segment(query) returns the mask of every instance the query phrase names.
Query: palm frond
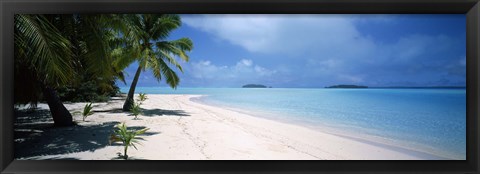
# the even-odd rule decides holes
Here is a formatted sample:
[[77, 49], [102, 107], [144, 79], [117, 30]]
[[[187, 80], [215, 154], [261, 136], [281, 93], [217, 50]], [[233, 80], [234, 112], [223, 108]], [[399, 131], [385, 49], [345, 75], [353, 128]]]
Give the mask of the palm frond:
[[183, 68], [181, 66], [174, 57], [171, 56], [168, 52], [161, 50], [157, 52], [157, 57], [160, 59], [165, 59], [172, 65], [173, 65], [183, 73]]
[[126, 86], [127, 84], [125, 77], [124, 72], [120, 71], [121, 72], [118, 72], [116, 76], [118, 79], [118, 80], [122, 81]]
[[95, 15], [91, 16], [83, 16], [84, 27], [82, 27], [82, 34], [84, 35], [86, 48], [88, 50], [84, 57], [87, 64], [86, 71], [97, 77], [101, 77], [104, 83], [109, 83], [110, 78], [114, 76], [115, 72], [113, 72], [111, 66], [112, 58], [110, 52], [110, 48], [109, 37], [114, 37], [110, 31], [105, 29], [105, 24], [100, 23], [101, 17]]
[[128, 157], [127, 152], [128, 147], [131, 146], [138, 150], [136, 146], [136, 144], [142, 144], [137, 140], [145, 140], [142, 138], [136, 136], [143, 134], [148, 130], [150, 129], [146, 128], [139, 130], [128, 130], [127, 126], [123, 123], [115, 126], [114, 134], [112, 134], [109, 140], [110, 143], [121, 141], [123, 143], [124, 147], [125, 155], [124, 153], [125, 159]]
[[[19, 14], [15, 16], [15, 47], [25, 51], [22, 55], [24, 56], [25, 62], [29, 64], [32, 69], [44, 77], [44, 83], [56, 86], [68, 83], [73, 73], [71, 63], [72, 53], [70, 48], [71, 43], [66, 38], [62, 36], [59, 30], [53, 26], [43, 15], [33, 15]], [[23, 57], [16, 57], [21, 59]]]
[[146, 94], [144, 93], [139, 93], [139, 94], [138, 98], [140, 102], [144, 102], [147, 98]]
[[157, 80], [158, 81], [160, 81], [162, 78], [162, 73], [160, 65], [158, 61], [156, 60], [158, 59], [149, 59], [148, 62], [149, 62], [148, 64], [150, 69], [151, 69], [154, 76]]
[[154, 23], [150, 27], [148, 32], [151, 33], [151, 38], [154, 40], [163, 40], [167, 38], [173, 30], [178, 29], [181, 25], [181, 19], [179, 15], [173, 14], [163, 14], [159, 15], [155, 14], [144, 15], [155, 19]]
[[156, 43], [156, 45], [157, 49], [166, 52], [164, 53], [172, 54], [179, 57], [183, 60], [185, 61], [189, 61], [189, 57], [186, 53], [186, 51], [191, 51], [193, 48], [193, 43], [190, 39], [186, 38], [182, 38], [177, 40], [171, 41], [161, 41]]
[[166, 80], [167, 84], [169, 84], [170, 87], [175, 89], [178, 85], [180, 82], [180, 80], [175, 71], [170, 68], [162, 59], [156, 59], [158, 63], [160, 69]]

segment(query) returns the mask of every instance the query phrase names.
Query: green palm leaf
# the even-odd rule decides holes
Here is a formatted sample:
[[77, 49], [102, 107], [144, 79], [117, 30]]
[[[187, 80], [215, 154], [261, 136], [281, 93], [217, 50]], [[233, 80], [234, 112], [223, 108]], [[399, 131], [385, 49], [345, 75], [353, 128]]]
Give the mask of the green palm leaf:
[[171, 32], [181, 26], [181, 19], [179, 15], [171, 14], [163, 14], [161, 15], [145, 15], [152, 19], [153, 17], [153, 20], [148, 22], [153, 22], [149, 25], [153, 26], [148, 30], [153, 40], [165, 39], [169, 36]]
[[123, 123], [115, 126], [114, 134], [112, 134], [109, 140], [110, 144], [114, 142], [122, 142], [124, 146], [124, 158], [126, 159], [128, 158], [127, 151], [129, 146], [131, 146], [138, 150], [136, 146], [138, 144], [142, 144], [138, 141], [140, 140], [144, 140], [143, 138], [139, 137], [138, 136], [145, 133], [145, 132], [149, 130], [149, 128], [145, 128], [140, 130], [128, 130], [127, 126]]
[[177, 40], [169, 41], [166, 40], [172, 31], [181, 26], [181, 19], [179, 15], [169, 14], [145, 14], [143, 15], [130, 15], [126, 16], [127, 21], [125, 30], [124, 39], [128, 41], [129, 49], [134, 49], [137, 54], [135, 57], [139, 64], [138, 70], [135, 75], [126, 100], [123, 107], [123, 111], [129, 111], [132, 106], [135, 89], [137, 83], [141, 72], [147, 70], [151, 70], [155, 78], [160, 82], [165, 77], [166, 82], [170, 87], [175, 88], [179, 85], [180, 80], [177, 74], [169, 65], [183, 72], [183, 68], [177, 60], [177, 57], [184, 61], [189, 61], [189, 57], [186, 52], [193, 50], [193, 44], [191, 40], [187, 38], [182, 38]]
[[21, 53], [17, 58], [21, 59], [32, 66], [30, 67], [36, 70], [35, 71], [45, 77], [44, 82], [56, 86], [68, 83], [73, 73], [71, 62], [72, 53], [70, 48], [71, 43], [64, 37], [60, 33], [46, 18], [40, 15], [15, 15], [15, 43], [16, 49], [19, 49]]
[[163, 60], [159, 59], [157, 59], [158, 64], [160, 69], [166, 80], [167, 84], [169, 84], [171, 88], [176, 88], [177, 86], [180, 82], [180, 80], [178, 76], [175, 72], [175, 71], [170, 68]]

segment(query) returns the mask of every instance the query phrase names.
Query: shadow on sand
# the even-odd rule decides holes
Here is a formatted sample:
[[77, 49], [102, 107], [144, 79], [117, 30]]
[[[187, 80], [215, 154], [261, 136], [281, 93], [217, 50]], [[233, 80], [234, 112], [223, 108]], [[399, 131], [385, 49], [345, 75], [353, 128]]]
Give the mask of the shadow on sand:
[[[192, 116], [183, 110], [174, 110], [156, 109], [143, 109], [142, 107], [142, 112], [144, 112], [140, 115], [152, 117], [153, 116]], [[94, 112], [113, 113], [127, 113], [129, 112], [125, 112], [120, 108], [114, 108], [116, 109], [100, 110], [94, 110]]]
[[143, 114], [141, 115], [146, 116], [180, 116], [192, 116], [183, 110], [173, 110], [155, 109], [142, 109]]
[[[31, 113], [24, 111], [15, 111], [16, 119], [14, 129], [14, 137], [15, 141], [14, 146], [14, 150], [15, 158], [21, 158], [45, 155], [54, 155], [86, 151], [92, 151], [109, 145], [109, 138], [113, 131], [115, 125], [120, 122], [108, 122], [96, 125], [77, 125], [70, 127], [53, 127], [53, 122], [51, 118], [49, 110], [38, 110]], [[148, 136], [158, 134], [158, 132], [147, 132], [142, 136]], [[129, 127], [129, 129], [142, 129], [146, 127]], [[54, 156], [52, 159], [56, 159]]]
[[120, 108], [114, 108], [116, 109], [101, 110], [93, 110], [93, 112], [106, 113], [123, 113], [124, 111]]
[[[124, 155], [120, 153], [117, 153], [117, 157], [111, 158], [111, 160], [125, 160]], [[129, 156], [127, 160], [146, 160], [146, 159], [135, 157]]]
[[46, 158], [36, 157], [32, 157], [34, 158], [29, 158], [29, 160], [80, 160], [79, 158], [67, 157], [56, 157]]

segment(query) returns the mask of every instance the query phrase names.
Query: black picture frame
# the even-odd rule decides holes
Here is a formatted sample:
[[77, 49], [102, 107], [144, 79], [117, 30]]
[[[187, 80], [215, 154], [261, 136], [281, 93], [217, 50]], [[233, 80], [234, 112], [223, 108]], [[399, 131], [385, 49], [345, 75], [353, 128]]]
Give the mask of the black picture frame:
[[[479, 143], [480, 123], [478, 118], [479, 98], [479, 76], [480, 5], [478, 0], [334, 0], [158, 0], [154, 1], [150, 0], [49, 0], [39, 1], [17, 0], [1, 0], [0, 5], [1, 18], [0, 27], [0, 51], [1, 55], [0, 64], [0, 127], [1, 131], [0, 142], [0, 172], [5, 173], [193, 173], [242, 173], [246, 172], [255, 173], [373, 173], [479, 173]], [[238, 14], [308, 14], [312, 13], [345, 14], [411, 14], [440, 14], [445, 13], [466, 14], [467, 28], [467, 117], [467, 160], [415, 161], [399, 161], [395, 160], [377, 161], [234, 161], [64, 161], [60, 160], [52, 161], [40, 161], [14, 160], [13, 149], [13, 58], [13, 43], [14, 17], [16, 13], [39, 14], [66, 13], [185, 13], [223, 14], [227, 13]]]

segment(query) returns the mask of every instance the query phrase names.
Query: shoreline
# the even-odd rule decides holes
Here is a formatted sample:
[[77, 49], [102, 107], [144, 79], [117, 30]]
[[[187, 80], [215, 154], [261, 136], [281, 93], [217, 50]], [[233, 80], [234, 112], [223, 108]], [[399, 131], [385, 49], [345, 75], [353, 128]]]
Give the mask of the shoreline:
[[[341, 136], [319, 131], [293, 124], [289, 124], [258, 117], [216, 106], [205, 105], [190, 100], [201, 95], [147, 94], [148, 98], [142, 106], [144, 114], [140, 115], [138, 120], [132, 120], [128, 113], [118, 112], [124, 100], [111, 100], [106, 103], [94, 103], [96, 114], [87, 118], [87, 122], [79, 121], [78, 125], [73, 128], [52, 128], [41, 131], [54, 134], [43, 139], [35, 138], [31, 141], [27, 138], [21, 142], [16, 150], [30, 150], [26, 147], [40, 147], [39, 152], [20, 154], [21, 159], [98, 159], [103, 160], [116, 159], [116, 153], [122, 152], [122, 146], [106, 144], [104, 140], [113, 127], [114, 123], [125, 122], [129, 126], [146, 127], [150, 128], [142, 144], [138, 146], [138, 150], [131, 149], [128, 155], [135, 159], [170, 160], [226, 159], [230, 160], [241, 159], [303, 160], [307, 159], [341, 160], [374, 160], [378, 159], [387, 160], [400, 160], [443, 159], [443, 158], [428, 154], [407, 149], [397, 149], [385, 145], [372, 143]], [[78, 151], [56, 153], [51, 139], [62, 139], [73, 138], [78, 144]], [[64, 104], [72, 112], [82, 108], [84, 103]], [[89, 142], [88, 146], [96, 146], [87, 150], [81, 148], [84, 142], [82, 138]], [[69, 136], [61, 133], [66, 130], [71, 131], [74, 135]], [[74, 116], [76, 121], [82, 117]], [[68, 148], [69, 144], [64, 144], [60, 149], [64, 146]], [[101, 127], [101, 131], [97, 130], [96, 126]], [[88, 132], [82, 129], [93, 130]], [[42, 147], [47, 149], [42, 151]]]
[[[358, 131], [353, 130], [348, 126], [339, 124], [335, 125], [332, 123], [321, 123], [321, 125], [316, 124], [312, 122], [308, 122], [301, 120], [295, 120], [288, 118], [273, 119], [275, 114], [270, 112], [264, 111], [252, 111], [232, 106], [224, 105], [217, 103], [213, 102], [209, 102], [202, 99], [204, 97], [208, 97], [208, 95], [199, 95], [199, 96], [190, 98], [191, 101], [197, 103], [214, 107], [218, 107], [229, 110], [234, 112], [238, 112], [249, 116], [281, 123], [299, 126], [302, 127], [307, 128], [311, 130], [329, 134], [346, 138], [356, 141], [360, 141], [366, 143], [378, 146], [389, 148], [393, 150], [404, 152], [408, 152], [410, 151], [418, 156], [427, 158], [432, 157], [443, 160], [449, 160], [451, 159], [445, 156], [451, 156], [446, 154], [440, 155], [433, 152], [429, 152], [425, 149], [430, 149], [432, 151], [436, 151], [441, 154], [441, 150], [430, 147], [424, 145], [418, 144], [411, 145], [408, 141], [391, 139], [377, 135], [371, 134], [367, 132], [372, 131], [376, 131], [372, 129], [370, 130], [358, 130], [359, 129], [368, 129], [366, 128], [360, 128], [358, 127], [354, 128]], [[424, 147], [423, 150], [416, 149], [412, 149], [412, 146], [420, 146]], [[293, 115], [288, 115], [291, 117], [296, 117]], [[392, 141], [397, 141], [395, 145]], [[342, 130], [342, 127], [347, 128]], [[267, 116], [261, 116], [263, 115], [269, 115]]]
[[[326, 124], [318, 126], [311, 123], [295, 120], [294, 121], [286, 119], [278, 119], [276, 120], [271, 117], [272, 114], [267, 112], [245, 111], [240, 108], [231, 107], [226, 105], [222, 105], [218, 106], [213, 103], [206, 102], [200, 98], [205, 97], [209, 95], [201, 95], [196, 97], [191, 97], [190, 100], [197, 103], [214, 107], [218, 107], [235, 112], [238, 112], [249, 116], [281, 123], [293, 125], [309, 129], [313, 131], [317, 131], [349, 139], [354, 141], [358, 141], [376, 146], [382, 147], [401, 152], [406, 152], [419, 157], [420, 158], [435, 158], [439, 160], [451, 160], [448, 158], [444, 157], [430, 153], [418, 150], [410, 149], [407, 147], [399, 145], [395, 145], [384, 140], [384, 141], [380, 140], [385, 137], [371, 135], [365, 132], [359, 133], [352, 130], [339, 130], [339, 128], [331, 125], [326, 125]], [[270, 116], [260, 116], [266, 113], [270, 114]], [[406, 142], [402, 141], [402, 143], [408, 143]]]

